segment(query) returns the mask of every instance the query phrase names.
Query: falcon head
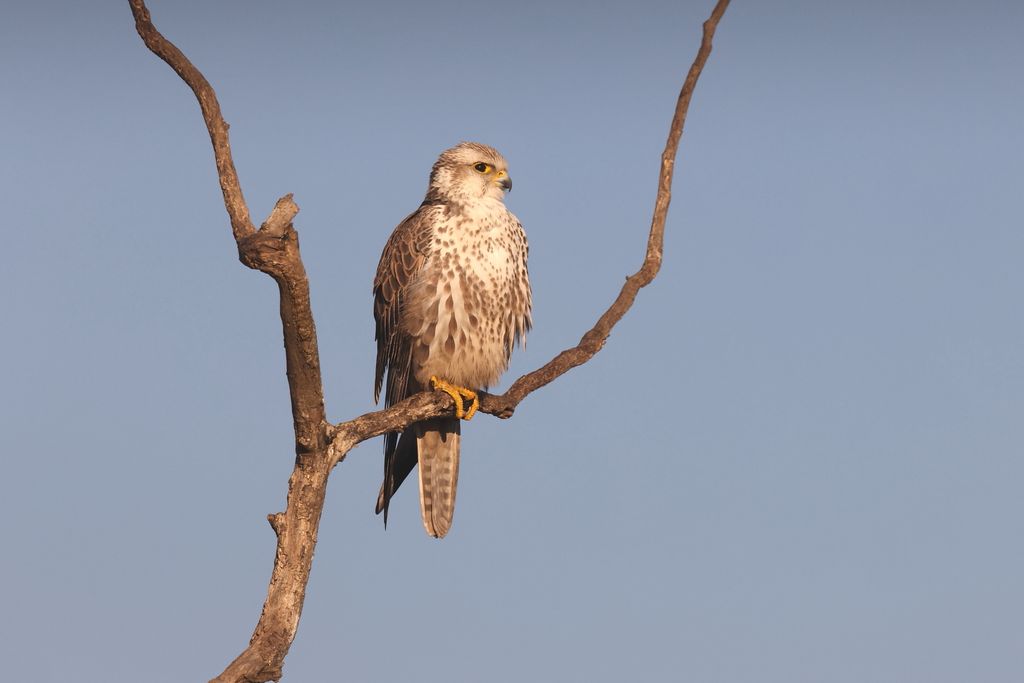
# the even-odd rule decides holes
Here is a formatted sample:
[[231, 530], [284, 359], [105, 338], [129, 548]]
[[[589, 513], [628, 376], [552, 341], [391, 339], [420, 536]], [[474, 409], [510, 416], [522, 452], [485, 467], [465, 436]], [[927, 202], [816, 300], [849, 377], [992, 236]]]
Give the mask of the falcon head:
[[470, 201], [488, 198], [502, 201], [506, 192], [511, 190], [512, 182], [508, 172], [507, 162], [498, 151], [489, 146], [473, 142], [463, 142], [441, 153], [431, 172], [428, 197], [434, 196], [461, 201]]

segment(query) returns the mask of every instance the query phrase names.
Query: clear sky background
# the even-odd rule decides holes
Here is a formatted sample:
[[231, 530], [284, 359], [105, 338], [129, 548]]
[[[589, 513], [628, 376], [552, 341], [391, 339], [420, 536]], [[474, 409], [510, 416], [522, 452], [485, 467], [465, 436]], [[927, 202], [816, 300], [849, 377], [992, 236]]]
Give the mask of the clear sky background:
[[[372, 511], [382, 472], [380, 440], [360, 445], [333, 474], [301, 627], [284, 670], [288, 681], [417, 681], [1011, 682], [1024, 677], [1024, 211], [1024, 4], [1017, 2], [735, 2], [727, 12], [692, 106], [681, 148], [661, 276], [640, 297], [597, 358], [530, 397], [509, 422], [481, 415], [465, 428], [458, 507], [451, 535], [440, 543], [423, 534], [414, 486], [399, 491], [387, 532]], [[198, 104], [176, 75], [142, 46], [126, 3], [8, 3], [0, 16], [0, 185], [3, 199], [0, 367], [0, 495], [5, 513], [0, 581], [0, 657], [9, 681], [185, 681], [211, 678], [244, 648], [260, 612], [275, 546], [265, 515], [282, 510], [293, 446], [275, 284], [238, 264]], [[516, 188], [507, 201], [530, 235], [535, 329], [500, 388], [578, 340], [641, 261], [667, 123], [712, 2], [476, 3], [152, 2], [153, 19], [214, 83], [231, 129], [235, 160], [257, 224], [281, 194], [293, 191], [321, 349], [328, 417], [335, 422], [371, 410], [374, 348], [369, 283], [392, 227], [419, 204], [436, 154], [464, 138], [494, 145], [509, 159]]]

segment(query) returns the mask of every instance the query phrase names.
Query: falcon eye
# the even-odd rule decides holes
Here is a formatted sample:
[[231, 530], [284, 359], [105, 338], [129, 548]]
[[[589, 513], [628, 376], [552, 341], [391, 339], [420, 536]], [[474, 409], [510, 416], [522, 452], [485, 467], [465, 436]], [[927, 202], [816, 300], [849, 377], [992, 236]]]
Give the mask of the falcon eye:
[[485, 173], [489, 171], [490, 167], [487, 163], [480, 162], [474, 165], [475, 170], [481, 173]]

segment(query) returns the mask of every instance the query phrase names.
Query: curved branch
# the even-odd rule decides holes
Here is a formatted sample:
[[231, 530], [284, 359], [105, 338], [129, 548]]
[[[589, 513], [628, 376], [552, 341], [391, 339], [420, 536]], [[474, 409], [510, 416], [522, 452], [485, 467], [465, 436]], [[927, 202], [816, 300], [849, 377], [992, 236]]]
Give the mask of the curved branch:
[[[730, 0], [718, 0], [710, 17], [703, 25], [702, 42], [681, 89], [662, 156], [657, 195], [644, 260], [638, 271], [627, 278], [618, 296], [590, 330], [585, 333], [577, 345], [561, 352], [545, 365], [520, 377], [501, 395], [483, 394], [479, 411], [507, 419], [525, 397], [574, 368], [588, 361], [602, 349], [613, 328], [631, 307], [639, 291], [656, 277], [662, 263], [664, 231], [670, 200], [675, 161], [693, 91], [711, 51], [715, 30]], [[331, 432], [330, 458], [332, 466], [341, 461], [349, 450], [362, 441], [390, 431], [400, 431], [413, 422], [450, 413], [453, 405], [452, 399], [442, 392], [432, 392], [415, 396], [386, 410], [370, 413], [338, 425]]]
[[640, 289], [651, 283], [659, 271], [662, 262], [664, 230], [670, 201], [675, 161], [693, 91], [712, 49], [712, 42], [717, 25], [730, 1], [718, 0], [709, 18], [703, 25], [702, 41], [695, 59], [690, 68], [679, 95], [662, 158], [657, 195], [644, 260], [639, 270], [627, 278], [616, 299], [595, 324], [581, 339], [578, 345], [562, 352], [544, 366], [517, 379], [502, 396], [496, 397], [504, 411], [511, 411], [528, 395], [573, 368], [586, 362], [602, 349], [613, 328], [631, 307]]
[[236, 241], [255, 231], [241, 189], [231, 154], [228, 133], [229, 126], [224, 120], [213, 88], [202, 74], [185, 56], [178, 48], [160, 34], [153, 25], [149, 11], [142, 0], [129, 0], [136, 23], [137, 31], [148, 48], [170, 66], [193, 91], [199, 102], [213, 146], [220, 184]]

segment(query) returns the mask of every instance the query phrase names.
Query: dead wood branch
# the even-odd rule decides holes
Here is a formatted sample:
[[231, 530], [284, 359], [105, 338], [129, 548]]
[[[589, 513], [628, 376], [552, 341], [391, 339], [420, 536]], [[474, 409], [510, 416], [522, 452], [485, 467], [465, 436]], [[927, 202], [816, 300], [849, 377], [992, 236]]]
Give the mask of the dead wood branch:
[[[214, 681], [250, 682], [278, 680], [300, 618], [331, 469], [358, 443], [390, 431], [400, 431], [417, 420], [449, 414], [453, 409], [452, 399], [441, 392], [421, 393], [384, 410], [371, 412], [333, 427], [326, 420], [315, 326], [310, 306], [309, 288], [293, 221], [299, 210], [289, 194], [281, 198], [259, 230], [254, 229], [232, 159], [228, 133], [214, 89], [182, 52], [156, 30], [143, 0], [129, 0], [138, 32], [148, 48], [168, 64], [196, 94], [212, 142], [219, 180], [240, 259], [246, 266], [269, 274], [279, 285], [282, 324], [296, 447], [296, 465], [289, 480], [286, 510], [267, 517], [278, 539], [274, 565], [263, 610], [248, 647]], [[507, 419], [526, 396], [594, 356], [603, 346], [612, 329], [632, 305], [640, 289], [650, 283], [660, 270], [664, 232], [676, 155], [692, 93], [711, 50], [714, 33], [729, 1], [719, 0], [704, 26], [702, 42], [680, 92], [662, 158], [656, 201], [644, 260], [639, 270], [627, 278], [617, 298], [575, 347], [565, 350], [542, 367], [517, 379], [503, 395], [483, 394], [480, 411]]]

